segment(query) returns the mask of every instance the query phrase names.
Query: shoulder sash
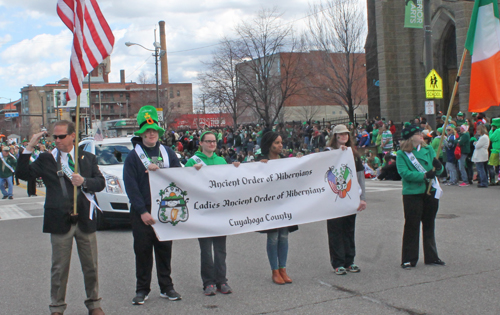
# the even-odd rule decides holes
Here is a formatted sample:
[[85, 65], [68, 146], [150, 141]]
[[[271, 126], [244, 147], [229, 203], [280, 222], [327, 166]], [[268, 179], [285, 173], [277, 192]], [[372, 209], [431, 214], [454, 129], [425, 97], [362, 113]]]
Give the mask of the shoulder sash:
[[[148, 169], [148, 166], [152, 163], [144, 152], [140, 144], [136, 144], [135, 149], [136, 152], [141, 161], [146, 169]], [[160, 144], [160, 154], [163, 160], [163, 168], [168, 168], [169, 166], [169, 157], [167, 152], [163, 145]]]

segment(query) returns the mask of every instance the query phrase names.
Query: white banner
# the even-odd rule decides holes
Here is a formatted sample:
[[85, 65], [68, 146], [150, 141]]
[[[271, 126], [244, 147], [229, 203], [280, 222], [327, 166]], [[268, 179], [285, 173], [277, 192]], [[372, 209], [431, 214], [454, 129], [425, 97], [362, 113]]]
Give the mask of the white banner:
[[152, 216], [158, 222], [152, 226], [160, 240], [172, 240], [237, 234], [302, 224], [355, 214], [360, 202], [360, 191], [352, 152], [349, 148], [347, 151], [337, 150], [313, 154], [298, 158], [271, 160], [266, 163], [259, 162], [242, 164], [237, 168], [232, 165], [203, 166], [198, 172], [194, 167], [162, 169], [149, 173], [152, 205]]

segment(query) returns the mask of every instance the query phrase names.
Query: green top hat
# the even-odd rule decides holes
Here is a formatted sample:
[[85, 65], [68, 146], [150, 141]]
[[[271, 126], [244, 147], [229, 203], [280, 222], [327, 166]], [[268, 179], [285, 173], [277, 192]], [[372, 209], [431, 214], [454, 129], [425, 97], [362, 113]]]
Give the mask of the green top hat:
[[164, 129], [158, 126], [158, 116], [156, 108], [150, 105], [145, 106], [141, 107], [137, 115], [137, 121], [140, 129], [134, 133], [137, 137], [141, 135], [148, 129], [153, 129], [158, 131], [160, 139], [162, 137], [165, 131]]
[[463, 117], [464, 115], [464, 113], [460, 112], [456, 115], [459, 116]]

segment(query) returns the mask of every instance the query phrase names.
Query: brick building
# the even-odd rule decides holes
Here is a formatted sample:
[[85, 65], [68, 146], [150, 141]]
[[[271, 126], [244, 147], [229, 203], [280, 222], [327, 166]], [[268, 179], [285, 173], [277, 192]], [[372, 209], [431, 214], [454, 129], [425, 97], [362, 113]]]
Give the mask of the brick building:
[[[426, 76], [425, 69], [424, 46], [424, 29], [404, 28], [405, 2], [397, 0], [367, 0], [368, 16], [368, 36], [366, 41], [368, 98], [369, 116], [374, 117], [378, 116], [397, 121], [406, 121], [424, 113], [425, 92], [424, 81]], [[437, 109], [446, 112], [450, 100], [460, 61], [463, 51], [473, 6], [473, 1], [453, 1], [431, 0], [431, 18], [433, 65], [443, 80], [444, 96], [442, 100], [435, 100]], [[467, 112], [468, 106], [471, 58], [469, 54], [465, 62], [460, 81], [458, 92], [452, 110], [453, 116], [459, 111]], [[487, 112], [487, 116], [491, 117], [500, 113], [499, 107], [493, 107]]]
[[[90, 94], [89, 98], [91, 106], [87, 108], [81, 108], [80, 118], [89, 117], [94, 121], [99, 120], [105, 121], [123, 118], [134, 118], [141, 106], [148, 105], [156, 106], [156, 84], [141, 84], [134, 82], [125, 82], [125, 73], [121, 69], [121, 82], [116, 83], [108, 82], [108, 74], [105, 70], [106, 66], [102, 64], [90, 73]], [[66, 90], [68, 85], [68, 79], [64, 78], [56, 83], [39, 86], [29, 85], [21, 89], [21, 118], [22, 124], [20, 133], [23, 137], [30, 136], [41, 129], [42, 124], [48, 127], [57, 120], [61, 119], [75, 120], [75, 108], [65, 107], [60, 103], [56, 105], [55, 90]], [[192, 83], [167, 83], [159, 85], [159, 103], [164, 113], [164, 122], [168, 124], [178, 116], [184, 114], [192, 113], [193, 109], [192, 92]], [[88, 76], [84, 82], [83, 89], [88, 89]], [[62, 117], [58, 115], [58, 109], [62, 109]]]
[[[340, 53], [327, 53], [323, 51], [312, 51], [299, 53], [281, 53], [265, 58], [273, 58], [273, 61], [251, 60], [237, 65], [240, 98], [252, 99], [242, 81], [249, 80], [259, 76], [269, 76], [268, 82], [275, 80], [274, 84], [269, 84], [269, 97], [277, 102], [281, 100], [283, 90], [290, 89], [295, 90], [287, 96], [280, 113], [279, 121], [331, 120], [340, 117], [345, 118], [348, 114], [345, 100], [339, 97], [334, 91], [339, 89], [339, 83], [334, 84], [331, 79], [327, 81], [326, 77], [334, 77], [333, 70], [328, 67], [325, 68], [324, 58], [329, 58], [332, 64], [341, 64], [345, 55]], [[351, 84], [353, 101], [355, 105], [354, 115], [364, 115], [368, 112], [367, 101], [365, 63], [365, 57], [363, 53], [351, 55], [350, 63], [355, 65], [353, 73], [356, 78]], [[267, 70], [268, 74], [263, 73], [259, 68], [264, 67], [264, 64], [271, 64], [271, 69]], [[347, 80], [343, 76], [338, 81]], [[247, 120], [252, 116], [246, 115]], [[246, 79], [240, 79], [243, 75]]]

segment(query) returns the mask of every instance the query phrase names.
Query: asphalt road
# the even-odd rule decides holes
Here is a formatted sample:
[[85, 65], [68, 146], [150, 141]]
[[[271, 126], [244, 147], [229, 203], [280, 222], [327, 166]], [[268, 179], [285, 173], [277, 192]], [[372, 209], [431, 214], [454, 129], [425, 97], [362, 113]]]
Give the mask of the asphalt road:
[[[219, 294], [213, 297], [203, 296], [200, 273], [198, 240], [175, 241], [173, 252], [173, 278], [176, 290], [183, 295], [182, 301], [173, 302], [160, 298], [157, 283], [153, 281], [150, 298], [143, 307], [131, 305], [135, 287], [135, 271], [131, 230], [126, 227], [98, 232], [100, 285], [103, 309], [108, 314], [373, 314], [500, 314], [500, 268], [496, 265], [499, 260], [500, 208], [498, 200], [500, 186], [483, 189], [472, 187], [445, 187], [436, 225], [437, 243], [440, 258], [448, 264], [444, 267], [426, 266], [422, 261], [412, 270], [400, 269], [400, 258], [403, 218], [400, 182], [368, 182], [368, 209], [358, 216], [356, 236], [357, 252], [356, 262], [362, 270], [360, 274], [335, 275], [329, 263], [325, 222], [302, 225], [298, 231], [291, 234], [289, 240], [290, 249], [287, 270], [295, 283], [282, 286], [273, 284], [266, 254], [266, 235], [253, 233], [228, 237], [227, 252], [228, 280], [235, 293], [226, 296]], [[43, 188], [37, 197], [27, 198], [25, 190], [16, 186], [13, 200], [0, 200], [0, 314], [48, 314], [50, 279], [50, 236], [42, 233]], [[65, 314], [88, 314], [84, 305], [84, 288], [78, 257], [74, 250], [67, 295], [68, 308]]]

